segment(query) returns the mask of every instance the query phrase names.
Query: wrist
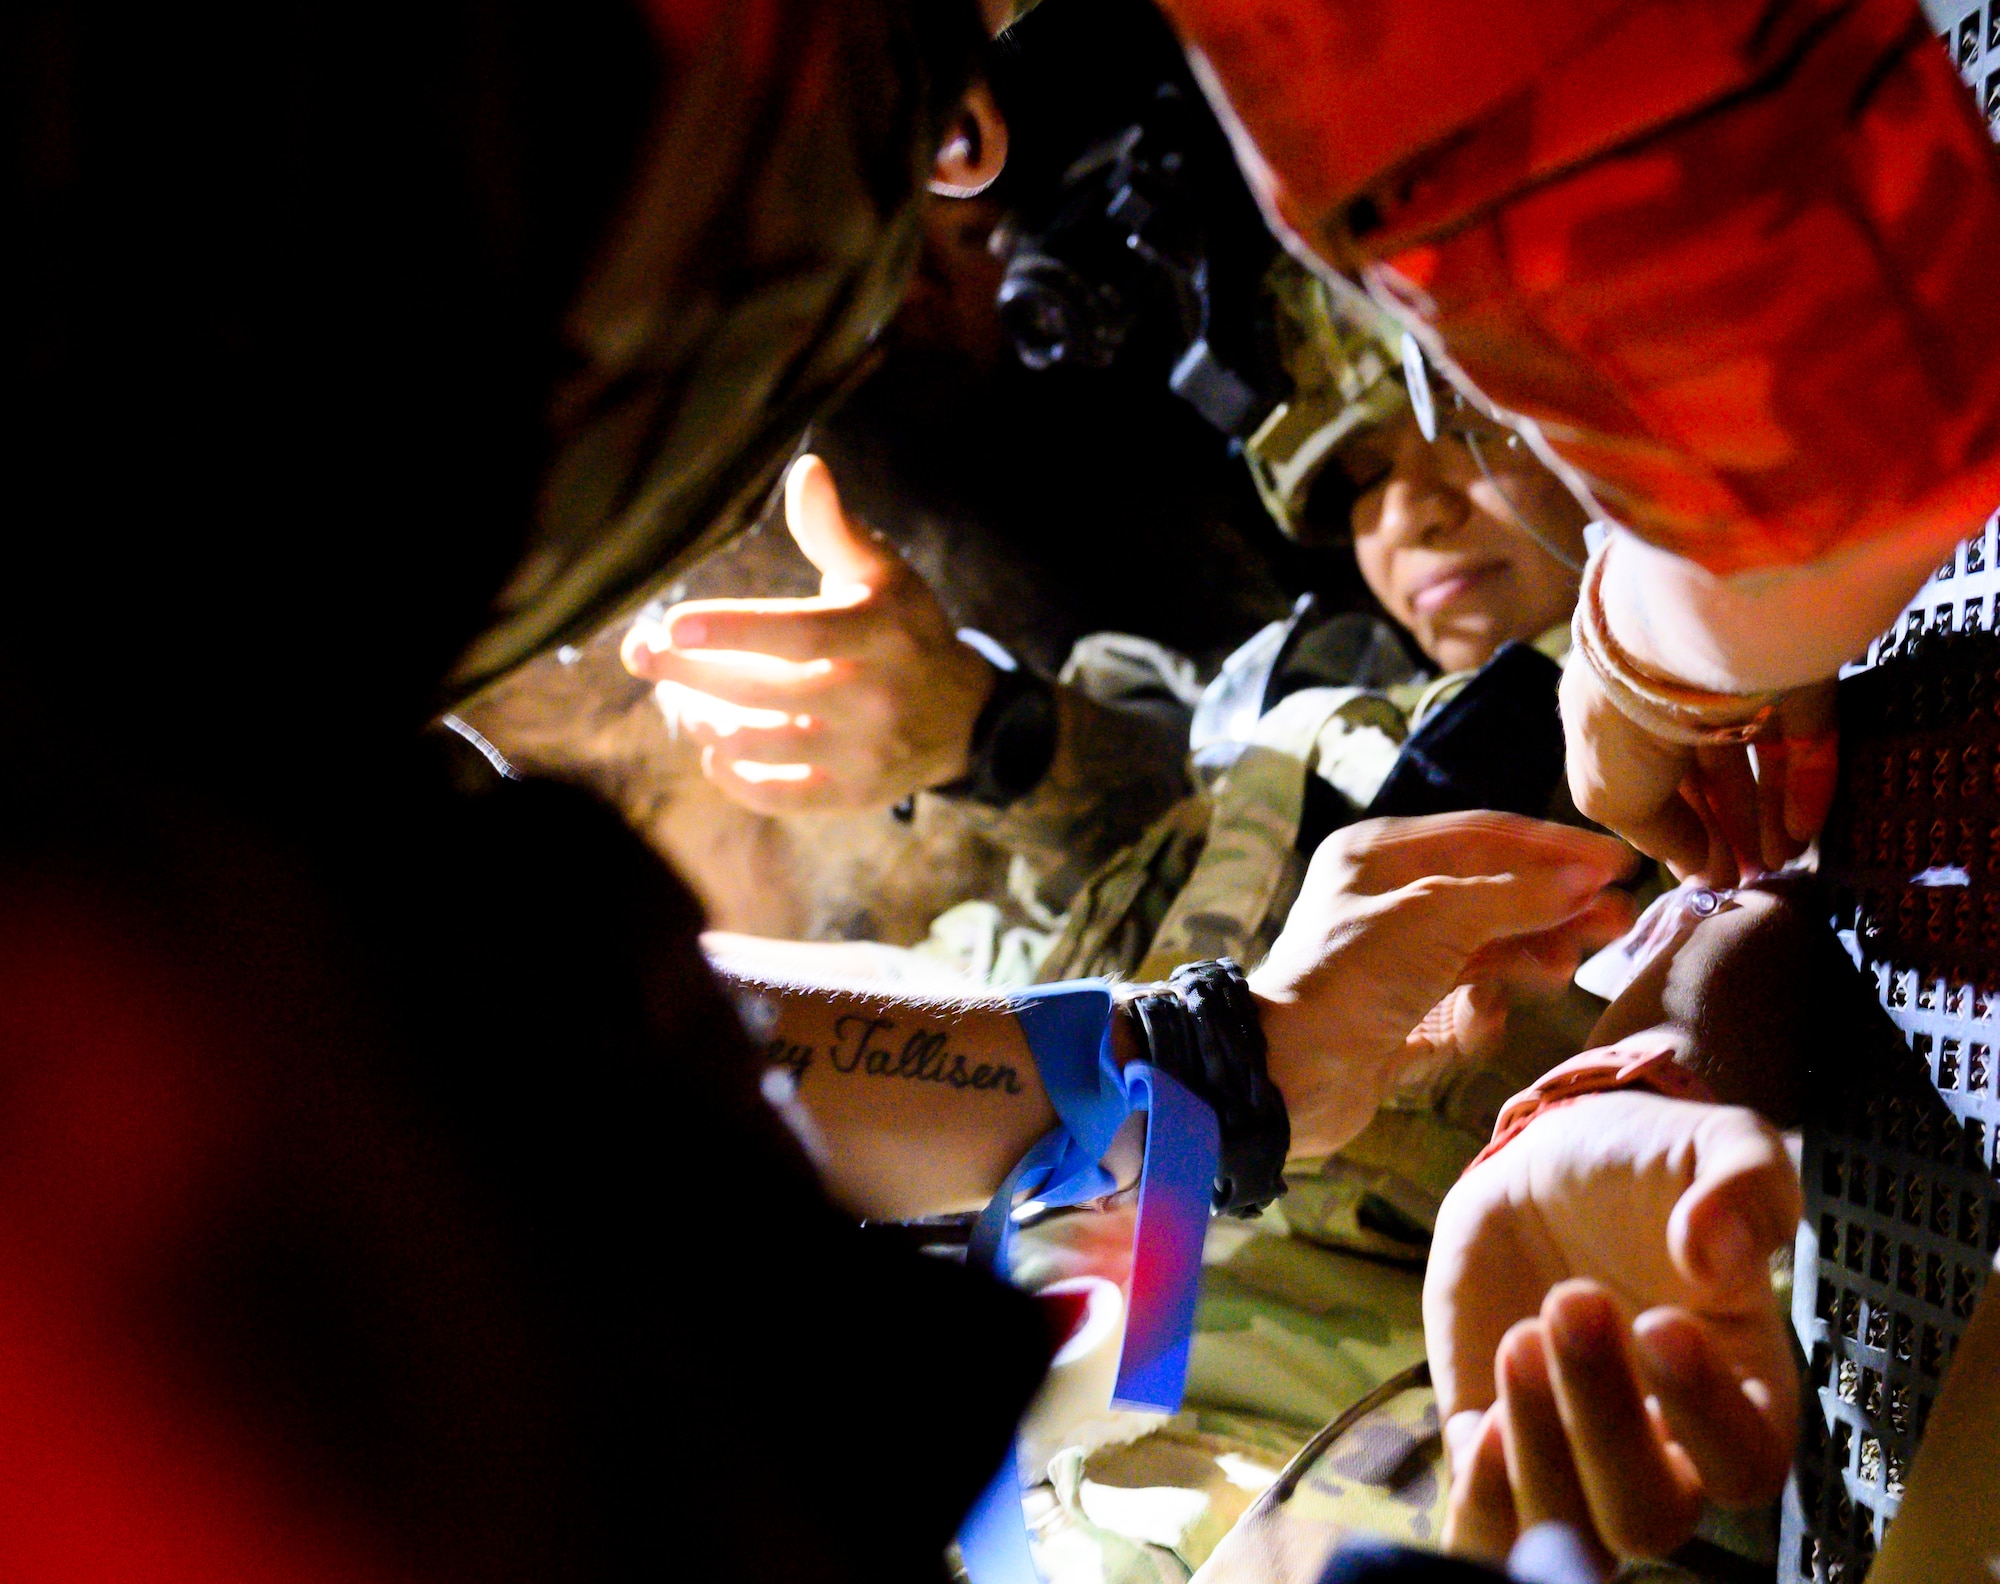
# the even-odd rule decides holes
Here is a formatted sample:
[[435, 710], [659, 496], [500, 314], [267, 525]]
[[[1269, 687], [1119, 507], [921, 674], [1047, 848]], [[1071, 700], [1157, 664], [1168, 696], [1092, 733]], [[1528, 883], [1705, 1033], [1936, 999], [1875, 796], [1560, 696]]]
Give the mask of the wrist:
[[1636, 553], [1627, 536], [1612, 536], [1596, 549], [1586, 567], [1572, 623], [1572, 665], [1585, 667], [1614, 708], [1651, 737], [1686, 747], [1717, 746], [1749, 741], [1759, 734], [1774, 714], [1777, 693], [1723, 691], [1700, 685], [1685, 677], [1686, 666], [1647, 657], [1658, 650], [1633, 635], [1648, 630], [1636, 619], [1635, 592], [1620, 598], [1618, 591], [1631, 586], [1617, 577], [1627, 558]]
[[1612, 630], [1640, 663], [1698, 687], [1724, 692], [1789, 690], [1829, 678], [1895, 621], [1907, 600], [1951, 550], [1949, 544], [1900, 541], [1896, 535], [1815, 563], [1723, 576], [1615, 528], [1606, 541], [1617, 550], [1605, 573], [1604, 597]]
[[1058, 715], [1052, 684], [1020, 664], [999, 644], [970, 628], [958, 634], [962, 653], [978, 670], [981, 703], [974, 714], [969, 734], [949, 773], [933, 782], [929, 790], [941, 796], [968, 799], [999, 810], [1026, 796], [1046, 775], [1056, 755]]
[[1676, 1100], [1715, 1104], [1713, 1092], [1697, 1074], [1679, 1062], [1679, 1044], [1668, 1035], [1650, 1032], [1609, 1047], [1586, 1051], [1559, 1064], [1509, 1100], [1499, 1111], [1491, 1140], [1465, 1168], [1470, 1172], [1504, 1149], [1543, 1114], [1601, 1093], [1636, 1090]]
[[953, 715], [964, 724], [943, 747], [922, 783], [923, 789], [939, 790], [966, 779], [973, 771], [974, 747], [980, 723], [992, 700], [1002, 673], [982, 655], [960, 643], [954, 645], [953, 668], [955, 675], [951, 693], [960, 703]]
[[1213, 1207], [1218, 1212], [1252, 1217], [1285, 1192], [1282, 1170], [1290, 1151], [1291, 1125], [1285, 1097], [1269, 1073], [1262, 1010], [1234, 961], [1225, 958], [1188, 964], [1174, 970], [1167, 983], [1130, 987], [1122, 993], [1112, 1032], [1113, 1058], [1121, 1063], [1140, 1060], [1191, 1093], [1212, 1111], [1221, 1137]]
[[1367, 1125], [1389, 1093], [1394, 1074], [1392, 1061], [1359, 1057], [1352, 1049], [1333, 1054], [1324, 1013], [1287, 991], [1265, 985], [1252, 988], [1265, 1041], [1267, 1068], [1272, 1082], [1286, 1104], [1291, 1120], [1291, 1155], [1302, 1160], [1329, 1155], [1346, 1145]]

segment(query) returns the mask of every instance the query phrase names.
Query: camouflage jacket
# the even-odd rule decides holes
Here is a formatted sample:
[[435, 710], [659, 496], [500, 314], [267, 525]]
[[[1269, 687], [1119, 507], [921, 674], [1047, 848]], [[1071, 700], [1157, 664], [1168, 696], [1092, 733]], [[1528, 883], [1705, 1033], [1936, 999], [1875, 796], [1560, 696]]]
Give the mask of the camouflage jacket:
[[750, 521], [809, 422], [863, 370], [871, 341], [897, 307], [916, 256], [929, 161], [979, 47], [976, 9], [932, 0], [774, 0], [770, 5], [717, 7], [693, 39], [670, 38], [669, 88], [638, 154], [630, 199], [564, 325], [573, 368], [557, 387], [549, 418], [554, 457], [545, 475], [533, 538], [481, 637], [461, 656], [446, 685], [445, 704], [461, 701], [547, 647], [581, 639], [628, 610]]

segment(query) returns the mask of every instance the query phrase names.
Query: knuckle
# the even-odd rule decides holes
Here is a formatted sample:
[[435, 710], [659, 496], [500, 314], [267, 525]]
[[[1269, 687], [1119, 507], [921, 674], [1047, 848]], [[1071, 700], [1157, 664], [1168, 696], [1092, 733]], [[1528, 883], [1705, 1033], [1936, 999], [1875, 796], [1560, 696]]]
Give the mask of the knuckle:
[[898, 701], [893, 687], [879, 681], [858, 682], [851, 692], [846, 708], [859, 732], [866, 740], [887, 732], [899, 714]]

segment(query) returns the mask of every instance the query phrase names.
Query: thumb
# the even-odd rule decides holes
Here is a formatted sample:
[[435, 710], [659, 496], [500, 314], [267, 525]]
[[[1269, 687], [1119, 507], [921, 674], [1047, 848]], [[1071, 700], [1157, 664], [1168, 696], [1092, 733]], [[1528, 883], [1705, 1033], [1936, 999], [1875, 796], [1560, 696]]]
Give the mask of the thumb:
[[1713, 1107], [1694, 1132], [1695, 1176], [1674, 1207], [1667, 1229], [1669, 1253], [1683, 1277], [1726, 1309], [1769, 1296], [1769, 1256], [1792, 1239], [1803, 1208], [1798, 1177], [1777, 1131], [1750, 1110], [1734, 1107]]
[[822, 574], [821, 595], [833, 596], [856, 588], [878, 589], [902, 569], [900, 561], [849, 520], [841, 505], [831, 471], [819, 457], [807, 453], [792, 464], [784, 483], [787, 526], [802, 552]]

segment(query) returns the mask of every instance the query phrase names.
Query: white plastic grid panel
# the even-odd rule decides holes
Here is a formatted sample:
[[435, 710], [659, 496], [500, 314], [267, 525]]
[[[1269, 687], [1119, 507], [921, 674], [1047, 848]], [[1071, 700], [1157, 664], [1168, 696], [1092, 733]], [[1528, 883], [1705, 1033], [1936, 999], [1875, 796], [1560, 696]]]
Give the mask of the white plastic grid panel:
[[1962, 0], [1923, 0], [1923, 9], [1985, 113], [1996, 138], [2000, 138], [2000, 10], [1986, 4], [1968, 5]]
[[[1863, 1089], [1831, 1096], [1806, 1133], [1803, 1162], [1807, 1207], [1795, 1258], [1794, 1322], [1809, 1362], [1808, 1397], [1797, 1475], [1785, 1494], [1778, 1573], [1786, 1581], [1859, 1584], [1893, 1511], [1944, 1370], [2000, 1246], [2000, 607], [2000, 515], [1929, 579], [1893, 627], [1843, 677], [1843, 792], [1826, 835], [1824, 869], [1838, 896], [1836, 924], [1894, 1024], [1923, 1063], [1936, 1103], [1914, 1103]], [[1949, 37], [1970, 79], [2000, 53], [2000, 0], [1967, 9]], [[1960, 883], [1912, 884], [1925, 871]]]
[[[1794, 1321], [1808, 1360], [1808, 1399], [1797, 1473], [1785, 1496], [1778, 1569], [1780, 1580], [1858, 1584], [1899, 1502], [1908, 1466], [1954, 1346], [2000, 1246], [2000, 745], [2000, 547], [1995, 518], [1938, 571], [1843, 683], [1843, 798], [1827, 833], [1825, 870], [1840, 896], [1837, 924], [1889, 1016], [1926, 1067], [1937, 1106], [1912, 1106], [1877, 1093], [1836, 1096], [1806, 1135], [1803, 1163], [1807, 1209], [1795, 1257]], [[1998, 138], [2000, 134], [2000, 1], [1924, 0], [1924, 9]], [[1963, 871], [1964, 885], [1913, 887], [1909, 881], [1923, 871]]]

